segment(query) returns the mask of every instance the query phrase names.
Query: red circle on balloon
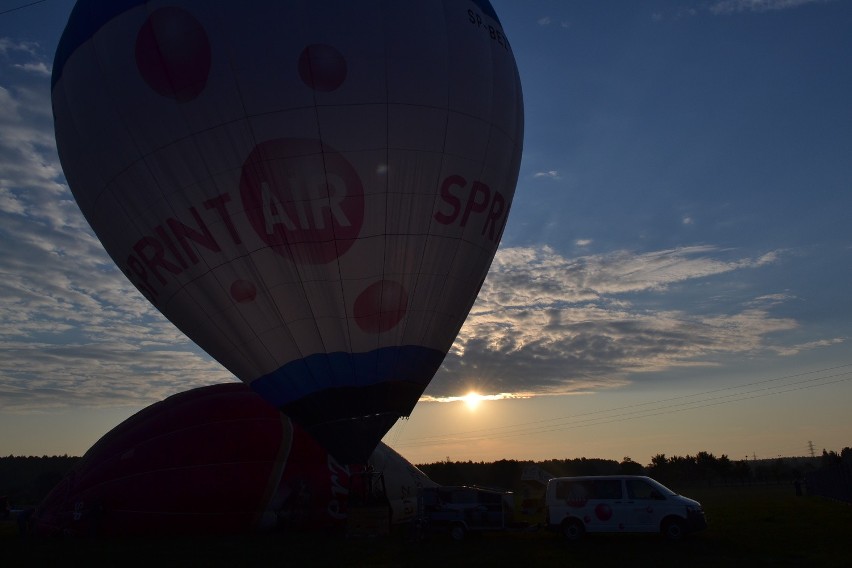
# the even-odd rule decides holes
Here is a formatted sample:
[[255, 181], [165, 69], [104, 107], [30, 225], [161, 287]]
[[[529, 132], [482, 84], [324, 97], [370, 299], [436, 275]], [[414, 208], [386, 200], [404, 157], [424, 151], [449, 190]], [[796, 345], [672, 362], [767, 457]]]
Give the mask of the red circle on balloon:
[[368, 333], [379, 333], [387, 331], [396, 326], [403, 318], [407, 310], [408, 298], [407, 292], [401, 284], [392, 280], [382, 280], [367, 287], [357, 298], [354, 305], [354, 317], [359, 328]]
[[136, 65], [144, 81], [159, 94], [183, 102], [196, 98], [205, 88], [212, 61], [210, 42], [204, 29], [198, 20], [185, 10], [174, 7], [164, 7], [153, 11], [145, 21], [137, 34], [135, 49]]
[[353, 166], [332, 148], [316, 140], [282, 138], [262, 142], [256, 145], [243, 164], [240, 185], [241, 198], [248, 220], [260, 238], [278, 252], [300, 264], [322, 264], [330, 262], [349, 250], [360, 233], [363, 224], [365, 204], [361, 180]]
[[299, 74], [303, 82], [309, 87], [317, 91], [328, 92], [336, 90], [345, 81], [347, 73], [347, 66], [345, 58], [336, 48], [326, 44], [313, 44], [306, 47], [300, 54], [298, 65]]
[[257, 289], [254, 283], [246, 280], [238, 279], [233, 282], [230, 287], [230, 293], [235, 302], [242, 303], [249, 303], [255, 300], [257, 293]]

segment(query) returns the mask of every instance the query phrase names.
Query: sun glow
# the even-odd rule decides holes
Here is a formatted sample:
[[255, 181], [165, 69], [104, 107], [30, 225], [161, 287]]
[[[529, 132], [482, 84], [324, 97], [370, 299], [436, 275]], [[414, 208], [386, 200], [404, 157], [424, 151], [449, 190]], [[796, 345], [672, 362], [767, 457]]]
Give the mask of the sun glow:
[[468, 409], [472, 411], [477, 409], [480, 404], [485, 398], [484, 396], [472, 391], [460, 399], [464, 401]]

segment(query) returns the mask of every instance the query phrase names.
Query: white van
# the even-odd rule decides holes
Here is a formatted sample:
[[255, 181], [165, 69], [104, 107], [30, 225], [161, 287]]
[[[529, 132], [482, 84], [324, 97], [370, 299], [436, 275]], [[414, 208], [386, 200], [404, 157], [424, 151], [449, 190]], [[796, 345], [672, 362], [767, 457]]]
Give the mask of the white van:
[[545, 499], [548, 527], [561, 532], [568, 540], [576, 541], [586, 533], [644, 532], [650, 533], [659, 532], [671, 540], [678, 540], [686, 534], [706, 528], [707, 521], [700, 503], [677, 494], [651, 478], [643, 476], [590, 476], [554, 478], [548, 481]]

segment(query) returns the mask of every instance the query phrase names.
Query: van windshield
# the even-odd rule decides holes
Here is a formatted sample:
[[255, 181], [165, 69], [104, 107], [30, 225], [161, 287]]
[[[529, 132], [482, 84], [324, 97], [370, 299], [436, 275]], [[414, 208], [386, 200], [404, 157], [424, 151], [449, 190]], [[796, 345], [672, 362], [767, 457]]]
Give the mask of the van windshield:
[[678, 495], [677, 493], [663, 485], [657, 481], [649, 478], [648, 481], [653, 485], [665, 496], [674, 496]]

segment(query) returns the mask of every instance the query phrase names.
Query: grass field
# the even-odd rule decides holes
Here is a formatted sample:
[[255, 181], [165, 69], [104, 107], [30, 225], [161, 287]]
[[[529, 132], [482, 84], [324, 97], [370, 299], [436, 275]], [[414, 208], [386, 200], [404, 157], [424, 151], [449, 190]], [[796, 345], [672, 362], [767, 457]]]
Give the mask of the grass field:
[[190, 538], [55, 540], [23, 539], [7, 527], [0, 536], [3, 564], [122, 566], [426, 566], [441, 568], [452, 566], [516, 566], [527, 568], [542, 566], [600, 567], [605, 566], [666, 566], [713, 567], [796, 566], [841, 567], [852, 566], [852, 506], [815, 497], [796, 497], [790, 485], [689, 490], [683, 493], [702, 502], [710, 520], [710, 528], [681, 542], [669, 543], [657, 536], [639, 535], [588, 536], [583, 542], [570, 545], [546, 531], [489, 533], [458, 543], [438, 534], [417, 541], [402, 531], [382, 539], [351, 540], [319, 534], [270, 534], [220, 538]]

